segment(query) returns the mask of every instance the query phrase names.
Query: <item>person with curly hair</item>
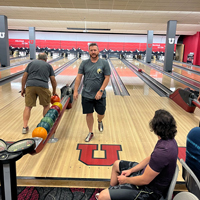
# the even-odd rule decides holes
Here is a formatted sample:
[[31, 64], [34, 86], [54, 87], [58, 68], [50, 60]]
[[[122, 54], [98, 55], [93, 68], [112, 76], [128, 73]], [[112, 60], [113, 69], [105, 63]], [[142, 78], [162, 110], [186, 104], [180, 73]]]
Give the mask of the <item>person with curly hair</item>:
[[167, 192], [175, 171], [178, 153], [178, 147], [176, 142], [174, 138], [177, 132], [176, 122], [172, 115], [168, 111], [160, 109], [155, 112], [153, 119], [149, 122], [150, 130], [154, 132], [157, 136], [158, 140], [152, 153], [142, 161], [140, 163], [121, 160], [118, 160], [114, 162], [112, 169], [110, 184], [109, 188], [102, 191], [98, 194], [96, 194], [96, 199], [101, 200], [134, 200], [132, 199], [143, 200], [145, 199], [152, 200], [152, 199], [159, 200], [162, 196], [166, 196]]

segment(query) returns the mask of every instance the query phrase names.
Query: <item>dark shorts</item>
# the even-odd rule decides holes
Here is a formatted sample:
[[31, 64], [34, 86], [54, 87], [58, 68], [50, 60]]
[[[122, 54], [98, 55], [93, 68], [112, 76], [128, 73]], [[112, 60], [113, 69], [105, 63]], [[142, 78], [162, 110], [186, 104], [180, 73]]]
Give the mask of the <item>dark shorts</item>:
[[104, 98], [98, 99], [100, 100], [86, 98], [82, 96], [82, 102], [83, 114], [87, 114], [95, 112], [94, 111], [94, 110], [100, 115], [104, 115], [106, 108], [106, 98]]
[[[111, 199], [112, 200], [153, 200], [158, 200], [160, 199], [160, 195], [155, 194], [151, 189], [146, 186], [137, 186], [130, 184], [122, 184], [124, 185], [111, 186], [109, 187], [109, 191]], [[137, 162], [133, 162], [125, 161], [121, 160], [119, 164], [120, 173], [125, 170], [127, 170], [137, 165], [138, 164]], [[142, 169], [141, 171], [133, 173], [128, 177], [131, 177], [141, 175]]]
[[47, 106], [50, 104], [51, 98], [51, 93], [49, 89], [41, 87], [29, 86], [31, 87], [26, 87], [25, 94], [25, 105], [28, 107], [32, 107], [36, 106], [36, 102], [38, 96], [39, 98], [40, 105]]

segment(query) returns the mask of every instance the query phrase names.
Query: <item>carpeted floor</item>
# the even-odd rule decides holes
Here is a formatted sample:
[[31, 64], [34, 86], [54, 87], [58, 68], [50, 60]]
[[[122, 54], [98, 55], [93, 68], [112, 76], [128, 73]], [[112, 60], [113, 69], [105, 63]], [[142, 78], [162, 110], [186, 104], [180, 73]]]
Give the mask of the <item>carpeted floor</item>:
[[[18, 200], [95, 200], [95, 194], [100, 192], [102, 190], [100, 189], [86, 189], [66, 188], [59, 188], [41, 187], [19, 187], [17, 188], [18, 196]], [[0, 200], [2, 200], [1, 189], [0, 191]]]

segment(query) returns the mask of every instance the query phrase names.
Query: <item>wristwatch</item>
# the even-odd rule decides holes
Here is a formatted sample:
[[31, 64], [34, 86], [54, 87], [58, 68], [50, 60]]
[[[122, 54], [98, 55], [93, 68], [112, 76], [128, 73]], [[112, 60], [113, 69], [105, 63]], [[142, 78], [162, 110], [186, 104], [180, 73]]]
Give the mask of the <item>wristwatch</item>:
[[98, 90], [103, 93], [103, 90], [102, 89]]

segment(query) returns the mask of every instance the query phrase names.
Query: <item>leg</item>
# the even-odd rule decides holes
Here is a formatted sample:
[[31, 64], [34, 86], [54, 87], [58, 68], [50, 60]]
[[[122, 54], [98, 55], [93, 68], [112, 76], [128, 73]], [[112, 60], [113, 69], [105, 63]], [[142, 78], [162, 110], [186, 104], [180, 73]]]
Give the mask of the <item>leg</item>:
[[44, 106], [43, 107], [43, 116], [45, 116], [45, 115], [49, 109], [50, 107], [51, 96], [51, 92], [48, 90], [50, 89], [39, 87], [36, 88], [37, 94], [39, 97], [40, 105]]
[[50, 107], [50, 105], [46, 105], [48, 106], [43, 106], [43, 116], [45, 116]]
[[94, 101], [93, 99], [89, 99], [82, 96], [82, 102], [83, 114], [86, 114], [86, 120], [89, 131], [89, 133], [85, 139], [85, 142], [89, 142], [93, 137], [94, 136], [93, 131], [93, 127], [94, 121], [93, 114], [94, 110], [93, 107]]
[[22, 127], [26, 128], [28, 126], [28, 122], [30, 117], [32, 107], [25, 106], [24, 112], [23, 115], [24, 126]]
[[97, 198], [99, 199], [97, 200], [111, 200], [110, 194], [108, 189], [106, 189], [102, 191], [101, 192]]
[[93, 131], [93, 124], [94, 122], [93, 113], [88, 113], [86, 116], [86, 120], [89, 131], [90, 132], [92, 133]]
[[106, 189], [102, 191], [101, 191], [99, 195], [97, 194], [95, 195], [96, 199], [101, 200], [109, 200], [113, 199], [118, 200], [127, 200], [144, 199], [159, 199], [157, 198], [151, 198], [153, 197], [148, 194], [152, 193], [152, 190], [148, 189], [149, 190], [142, 189], [138, 189], [134, 186], [129, 184], [124, 184], [126, 185], [121, 185], [115, 186], [115, 188]]
[[103, 124], [102, 119], [103, 119], [105, 115], [106, 105], [106, 98], [103, 98], [99, 100], [96, 100], [95, 105], [95, 111], [97, 112], [98, 124], [98, 128], [101, 133], [103, 130]]
[[35, 87], [27, 87], [25, 91], [25, 108], [23, 114], [23, 118], [24, 126], [22, 127], [26, 128], [28, 126], [28, 122], [30, 117], [32, 107], [36, 106], [36, 102], [37, 96], [35, 93]]
[[104, 117], [106, 108], [106, 98], [101, 98], [103, 99], [97, 100], [96, 99], [95, 104], [94, 107], [95, 105], [95, 110], [98, 114], [97, 113], [98, 122], [101, 122]]
[[119, 185], [118, 184], [117, 176], [119, 176], [120, 172], [119, 168], [119, 164], [120, 160], [116, 160], [113, 165], [111, 175], [110, 185], [113, 186]]
[[105, 115], [103, 115], [97, 114], [98, 122], [101, 122]]
[[[117, 176], [119, 175], [121, 171], [131, 168], [137, 165], [138, 163], [135, 162], [123, 161], [118, 160], [114, 162], [112, 169], [110, 185], [109, 189], [106, 189], [102, 191], [99, 195], [96, 195], [98, 200], [111, 200], [111, 198], [113, 199], [124, 200], [137, 199], [137, 197], [141, 195], [145, 195], [144, 197], [149, 196], [148, 192], [143, 193], [145, 194], [140, 194], [141, 192], [137, 188], [132, 186], [129, 184], [119, 185], [117, 180]], [[148, 199], [146, 198], [141, 198], [144, 199]]]

